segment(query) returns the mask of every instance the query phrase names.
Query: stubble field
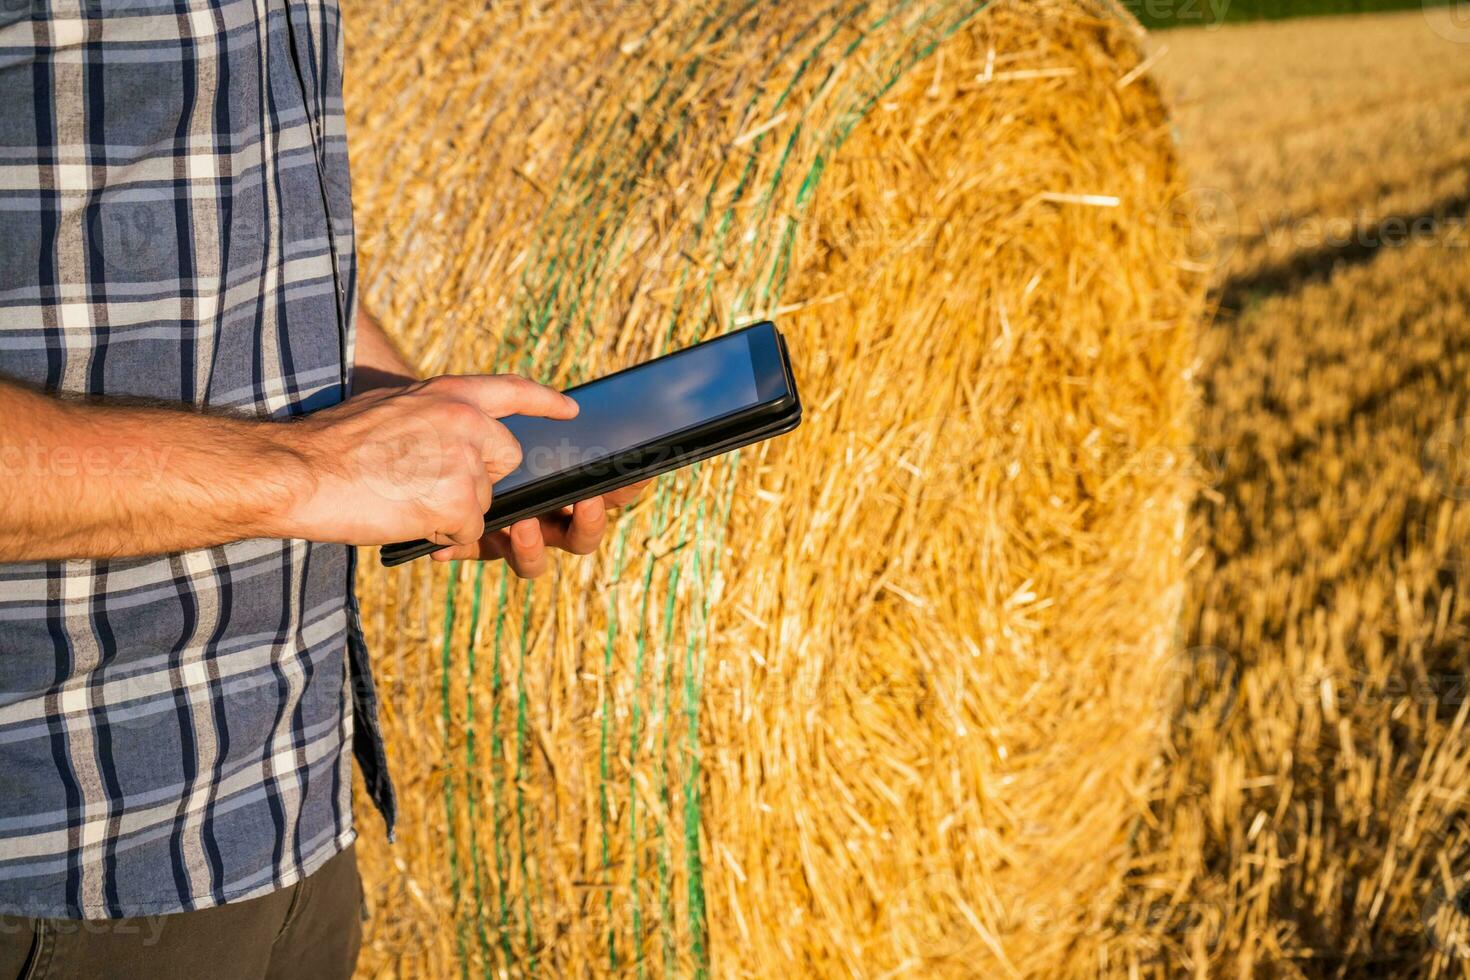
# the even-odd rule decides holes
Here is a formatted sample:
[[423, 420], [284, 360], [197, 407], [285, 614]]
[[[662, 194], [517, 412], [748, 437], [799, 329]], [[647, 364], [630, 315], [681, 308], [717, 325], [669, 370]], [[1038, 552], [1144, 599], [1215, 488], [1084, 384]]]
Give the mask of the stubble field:
[[1159, 913], [1128, 960], [1168, 976], [1462, 976], [1470, 959], [1470, 681], [1470, 452], [1470, 232], [1470, 31], [1447, 9], [1412, 13], [1168, 32], [1154, 41], [1194, 188], [1173, 216], [1198, 228], [1196, 261], [1215, 268], [1220, 311], [1201, 343], [1200, 470], [1205, 489], [1194, 511], [1196, 551], [1176, 671], [1184, 705], [1160, 768], [1153, 824], [1140, 830], [1135, 902]]

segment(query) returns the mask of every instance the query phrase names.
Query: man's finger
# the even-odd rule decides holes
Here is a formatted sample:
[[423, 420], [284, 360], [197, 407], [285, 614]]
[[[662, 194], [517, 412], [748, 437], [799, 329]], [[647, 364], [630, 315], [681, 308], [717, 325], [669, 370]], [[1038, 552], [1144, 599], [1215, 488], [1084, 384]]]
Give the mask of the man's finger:
[[608, 507], [622, 507], [632, 502], [649, 486], [652, 480], [646, 480], [639, 483], [604, 494], [602, 499]]
[[555, 389], [516, 375], [466, 375], [455, 378], [452, 382], [457, 394], [474, 404], [491, 417], [498, 418], [510, 415], [526, 415], [566, 420], [577, 416], [578, 407], [575, 401]]
[[485, 467], [491, 481], [495, 482], [512, 472], [522, 463], [523, 451], [519, 443], [506, 427], [499, 420], [489, 419], [486, 439], [482, 448], [482, 454]]
[[548, 566], [548, 562], [539, 519], [529, 518], [513, 524], [509, 530], [509, 544], [510, 552], [506, 557], [507, 563], [515, 574], [523, 578], [536, 578], [545, 572]]
[[471, 546], [484, 535], [484, 520], [482, 514], [476, 513], [465, 518], [459, 525], [442, 530], [438, 534], [452, 546]]
[[510, 554], [510, 549], [508, 533], [504, 530], [487, 531], [479, 540], [468, 544], [445, 547], [431, 554], [432, 560], [445, 562], [459, 560], [493, 561], [502, 559]]
[[474, 457], [478, 455], [468, 445], [465, 449], [466, 455], [466, 466], [469, 472], [475, 498], [481, 512], [488, 511], [493, 495], [493, 483], [499, 477], [491, 471], [491, 463]]
[[579, 555], [592, 554], [598, 547], [607, 527], [606, 508], [602, 498], [593, 498], [576, 503], [568, 521], [563, 525], [562, 540], [556, 543], [566, 551]]

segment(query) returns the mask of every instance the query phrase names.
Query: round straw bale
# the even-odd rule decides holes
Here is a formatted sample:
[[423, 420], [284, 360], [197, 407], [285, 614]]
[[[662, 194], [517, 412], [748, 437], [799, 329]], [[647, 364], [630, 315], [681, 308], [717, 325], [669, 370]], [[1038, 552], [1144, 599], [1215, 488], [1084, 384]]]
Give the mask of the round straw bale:
[[350, 14], [348, 97], [365, 300], [429, 372], [513, 370], [568, 385], [755, 320], [774, 318], [788, 336], [807, 413], [797, 433], [663, 479], [615, 523], [598, 558], [562, 561], [549, 579], [525, 586], [496, 568], [363, 568], [360, 587], [403, 813], [395, 847], [366, 832], [361, 855], [372, 913], [364, 966], [405, 975], [699, 973], [738, 977], [1092, 975], [1107, 966], [1107, 941], [1168, 705], [1188, 487], [1191, 342], [1200, 286], [1169, 208], [1178, 180], [1167, 120], [1126, 16], [1100, 2], [665, 0], [555, 0], [466, 5], [364, 0]]

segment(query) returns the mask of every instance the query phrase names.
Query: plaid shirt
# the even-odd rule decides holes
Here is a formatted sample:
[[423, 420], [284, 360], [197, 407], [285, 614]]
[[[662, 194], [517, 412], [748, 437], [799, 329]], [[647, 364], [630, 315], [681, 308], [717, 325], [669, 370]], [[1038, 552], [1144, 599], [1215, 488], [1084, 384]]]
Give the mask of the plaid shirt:
[[[144, 397], [282, 419], [339, 402], [349, 388], [353, 354], [354, 254], [341, 89], [340, 14], [331, 0], [0, 0], [0, 374], [58, 392]], [[352, 584], [352, 550], [302, 541], [250, 540], [197, 551], [130, 560], [0, 564], [0, 912], [28, 916], [110, 918], [196, 909], [266, 893], [310, 873], [354, 840], [350, 796], [353, 744], [371, 794], [391, 827], [393, 811]], [[43, 465], [63, 479], [81, 465], [40, 448], [8, 465]]]

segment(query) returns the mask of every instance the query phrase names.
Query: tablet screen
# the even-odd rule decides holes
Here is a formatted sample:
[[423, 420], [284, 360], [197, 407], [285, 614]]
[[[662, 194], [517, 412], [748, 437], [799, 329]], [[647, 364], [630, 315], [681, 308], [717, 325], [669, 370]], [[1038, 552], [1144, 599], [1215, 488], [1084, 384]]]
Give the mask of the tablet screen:
[[518, 468], [496, 483], [495, 490], [502, 493], [551, 475], [669, 437], [682, 430], [760, 405], [760, 388], [752, 349], [757, 331], [740, 331], [586, 384], [567, 391], [579, 404], [579, 415], [569, 422], [513, 415], [502, 420], [522, 446], [523, 460]]

